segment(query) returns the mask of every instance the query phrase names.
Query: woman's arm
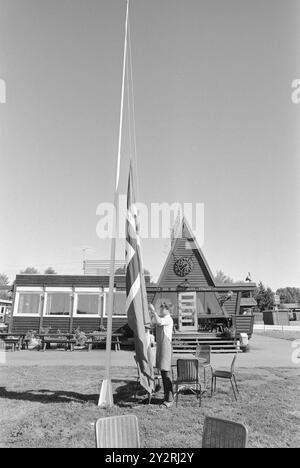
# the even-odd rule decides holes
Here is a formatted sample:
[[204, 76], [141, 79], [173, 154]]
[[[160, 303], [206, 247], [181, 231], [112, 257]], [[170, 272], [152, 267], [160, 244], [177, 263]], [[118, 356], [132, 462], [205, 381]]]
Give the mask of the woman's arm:
[[170, 321], [166, 320], [166, 317], [160, 317], [157, 313], [153, 305], [151, 304], [149, 304], [149, 308], [152, 315], [152, 318], [154, 322], [158, 325], [163, 326], [168, 324], [169, 322]]
[[150, 310], [152, 320], [157, 324], [160, 324], [160, 318], [157, 313], [153, 305], [154, 304], [149, 304], [149, 312]]

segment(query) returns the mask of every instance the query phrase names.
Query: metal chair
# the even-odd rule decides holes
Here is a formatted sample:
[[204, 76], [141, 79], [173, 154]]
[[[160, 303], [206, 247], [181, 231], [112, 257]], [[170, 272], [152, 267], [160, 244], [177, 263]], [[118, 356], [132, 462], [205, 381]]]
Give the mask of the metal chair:
[[199, 363], [198, 359], [177, 359], [177, 378], [175, 384], [176, 391], [175, 392], [176, 408], [178, 405], [178, 400], [179, 394], [182, 390], [186, 389], [190, 389], [199, 399], [199, 403], [201, 407], [201, 386], [199, 372]]
[[235, 387], [238, 394], [240, 392], [239, 391], [236, 380], [235, 373], [235, 363], [237, 358], [237, 354], [236, 354], [232, 362], [230, 371], [216, 370], [212, 372], [212, 381], [211, 390], [212, 388], [211, 396], [216, 391], [217, 379], [221, 379], [230, 380], [234, 395], [236, 402], [237, 400], [237, 395], [236, 397]]
[[126, 415], [124, 416], [117, 416], [100, 419], [96, 422], [95, 428], [96, 440], [96, 448], [140, 448], [140, 440], [138, 422], [137, 416], [131, 415]]
[[211, 363], [211, 347], [208, 345], [197, 345], [195, 357], [200, 360], [199, 363], [200, 367], [202, 367], [204, 371], [204, 391], [206, 388], [206, 370], [209, 369], [212, 375], [213, 371]]
[[202, 448], [246, 448], [248, 440], [248, 431], [247, 427], [243, 424], [211, 417], [206, 417], [204, 424], [202, 444]]

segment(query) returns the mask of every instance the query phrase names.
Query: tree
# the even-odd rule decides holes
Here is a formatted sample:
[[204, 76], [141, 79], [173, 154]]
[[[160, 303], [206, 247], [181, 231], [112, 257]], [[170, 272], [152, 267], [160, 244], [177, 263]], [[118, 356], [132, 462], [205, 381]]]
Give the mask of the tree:
[[218, 270], [220, 271], [217, 271], [215, 278], [216, 283], [223, 284], [234, 284], [235, 282], [232, 278], [226, 275], [225, 274], [222, 270]]
[[115, 275], [125, 275], [126, 273], [126, 265], [123, 265], [125, 266], [119, 268], [115, 271]]
[[290, 287], [284, 287], [286, 288], [281, 288], [277, 289], [276, 293], [280, 296], [280, 300], [282, 304], [289, 303], [299, 303], [300, 301], [300, 288]]
[[[119, 268], [115, 271], [115, 275], [126, 275], [126, 265], [122, 266], [124, 267]], [[146, 276], [150, 276], [150, 272], [146, 269], [144, 269], [144, 275]]]
[[8, 286], [9, 284], [9, 279], [7, 275], [5, 274], [0, 274], [0, 286]]
[[36, 275], [40, 274], [38, 270], [36, 268], [32, 267], [27, 267], [26, 269], [20, 272], [20, 274], [27, 275]]
[[265, 287], [262, 282], [260, 282], [254, 293], [254, 299], [256, 300], [258, 309], [262, 312], [265, 310], [272, 310], [275, 304], [274, 301], [274, 292], [269, 287]]
[[48, 267], [45, 271], [44, 274], [47, 275], [56, 275], [57, 273], [52, 267]]

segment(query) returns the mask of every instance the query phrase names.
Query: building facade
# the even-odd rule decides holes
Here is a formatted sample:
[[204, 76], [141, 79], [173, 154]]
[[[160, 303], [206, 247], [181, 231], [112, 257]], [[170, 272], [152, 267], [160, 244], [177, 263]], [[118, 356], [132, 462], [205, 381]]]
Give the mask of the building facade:
[[[251, 313], [256, 303], [252, 296], [256, 285], [252, 283], [221, 285], [216, 283], [205, 257], [185, 220], [183, 220], [179, 237], [173, 240], [171, 249], [157, 284], [151, 283], [149, 275], [145, 277], [148, 300], [158, 308], [164, 302], [170, 307], [177, 332], [199, 332], [208, 320], [220, 321], [233, 317]], [[13, 312], [10, 325], [11, 333], [23, 333], [29, 330], [39, 331], [50, 328], [56, 331], [71, 332], [78, 328], [85, 332], [97, 331], [106, 327], [107, 321], [107, 301], [109, 282], [109, 277], [88, 275], [76, 276], [54, 275], [18, 275], [15, 282], [13, 302]], [[113, 320], [114, 332], [127, 324], [125, 279], [125, 275], [115, 275], [115, 284]]]

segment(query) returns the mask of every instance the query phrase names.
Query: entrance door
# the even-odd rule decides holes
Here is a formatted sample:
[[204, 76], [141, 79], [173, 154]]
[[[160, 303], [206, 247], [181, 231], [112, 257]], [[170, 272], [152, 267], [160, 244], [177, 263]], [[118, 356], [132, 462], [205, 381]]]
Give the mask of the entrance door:
[[192, 332], [198, 331], [197, 306], [196, 296], [196, 292], [187, 292], [178, 294], [178, 306], [179, 318], [178, 323], [180, 332], [189, 332], [194, 331]]

